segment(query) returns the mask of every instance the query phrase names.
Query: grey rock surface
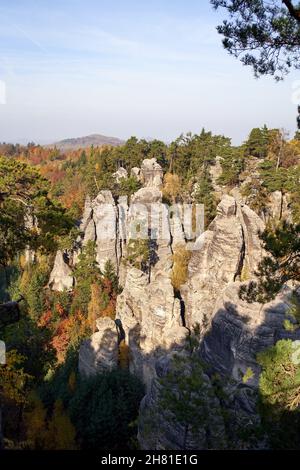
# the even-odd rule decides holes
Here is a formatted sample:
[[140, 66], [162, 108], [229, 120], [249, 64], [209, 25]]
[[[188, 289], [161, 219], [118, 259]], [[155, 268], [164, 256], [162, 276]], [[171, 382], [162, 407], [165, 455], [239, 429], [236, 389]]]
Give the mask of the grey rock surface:
[[90, 339], [85, 340], [81, 345], [79, 353], [79, 371], [81, 375], [88, 377], [107, 370], [111, 370], [117, 366], [118, 362], [118, 332], [114, 321], [108, 317], [98, 318], [96, 323], [98, 331], [92, 335]]
[[49, 282], [49, 286], [52, 290], [61, 292], [65, 290], [69, 291], [73, 289], [74, 283], [74, 278], [72, 274], [72, 270], [68, 264], [68, 260], [66, 254], [59, 250], [56, 255], [53, 268], [51, 272]]

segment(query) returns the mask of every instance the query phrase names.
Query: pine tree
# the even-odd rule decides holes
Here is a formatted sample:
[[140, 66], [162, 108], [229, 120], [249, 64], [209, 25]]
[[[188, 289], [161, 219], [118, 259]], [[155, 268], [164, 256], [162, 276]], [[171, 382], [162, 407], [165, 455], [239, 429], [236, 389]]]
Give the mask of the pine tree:
[[214, 390], [204, 372], [204, 366], [197, 352], [199, 344], [199, 330], [197, 327], [186, 340], [184, 353], [178, 354], [174, 354], [166, 374], [159, 379], [159, 389], [158, 403], [156, 411], [168, 421], [170, 426], [180, 424], [183, 430], [181, 443], [182, 449], [188, 449], [188, 441], [190, 438], [197, 439], [197, 436], [205, 431], [207, 437], [206, 448], [215, 448], [216, 444], [220, 448], [225, 447], [225, 438], [222, 427], [221, 409], [216, 406], [215, 394]]
[[212, 180], [207, 167], [202, 172], [198, 179], [196, 185], [196, 189], [194, 193], [194, 198], [196, 203], [200, 204], [204, 204], [205, 226], [207, 228], [209, 224], [214, 218], [216, 214], [216, 199], [214, 195], [214, 189], [212, 184]]
[[109, 280], [111, 282], [112, 288], [115, 293], [117, 293], [119, 289], [118, 282], [118, 276], [117, 276], [115, 268], [111, 260], [107, 260], [104, 267], [103, 276], [104, 278]]
[[247, 141], [245, 145], [246, 151], [246, 155], [251, 156], [262, 159], [266, 158], [268, 152], [269, 138], [269, 133], [268, 129], [265, 124], [262, 128], [255, 128], [251, 131]]

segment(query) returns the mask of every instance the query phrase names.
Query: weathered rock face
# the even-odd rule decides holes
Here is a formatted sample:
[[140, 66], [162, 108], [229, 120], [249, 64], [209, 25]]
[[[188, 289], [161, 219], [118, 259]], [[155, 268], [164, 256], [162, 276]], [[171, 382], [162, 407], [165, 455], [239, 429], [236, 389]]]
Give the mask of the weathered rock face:
[[223, 158], [219, 156], [216, 156], [215, 163], [214, 165], [211, 165], [209, 169], [215, 194], [218, 199], [222, 199], [221, 198], [225, 193], [226, 195], [226, 187], [220, 185], [219, 182], [219, 178], [222, 174], [222, 170], [223, 172], [221, 161], [222, 163]]
[[207, 230], [196, 242], [189, 265], [189, 278], [182, 290], [182, 294], [186, 307], [186, 324], [190, 327], [198, 323], [205, 329], [209, 324], [216, 300], [223, 288], [229, 283], [243, 276], [249, 278], [254, 276], [257, 263], [262, 259], [263, 253], [258, 235], [258, 231], [263, 229], [263, 223], [259, 217], [246, 206], [238, 205], [233, 197], [225, 195], [218, 206], [216, 217]]
[[79, 353], [79, 371], [82, 376], [91, 376], [103, 371], [112, 369], [118, 365], [118, 332], [114, 321], [107, 317], [97, 319], [96, 325], [97, 324], [98, 331], [92, 335], [90, 339], [84, 341], [81, 345]]
[[119, 261], [117, 258], [117, 251], [116, 247], [117, 241], [117, 228], [118, 212], [114, 200], [110, 191], [101, 191], [93, 202], [93, 219], [95, 224], [96, 230], [97, 261], [101, 269], [104, 269], [106, 261], [110, 260], [117, 268]]
[[65, 290], [69, 291], [73, 289], [74, 283], [74, 278], [72, 274], [72, 269], [69, 267], [67, 255], [60, 250], [59, 250], [56, 255], [55, 259], [54, 266], [50, 275], [49, 283], [49, 287], [53, 290], [61, 292]]
[[117, 305], [117, 317], [121, 322], [125, 335], [125, 340], [128, 345], [131, 352], [131, 370], [142, 378], [147, 383], [149, 383], [154, 373], [153, 369], [156, 358], [165, 350], [181, 348], [183, 340], [188, 332], [182, 325], [180, 303], [179, 299], [174, 298], [174, 292], [169, 277], [162, 273], [156, 273], [153, 277], [151, 283], [149, 283], [148, 276], [135, 268], [130, 268], [127, 274], [126, 281], [123, 292], [118, 296]]
[[[233, 379], [235, 383], [226, 390], [230, 398], [227, 404], [232, 421], [230, 427], [242, 429], [244, 425], [255, 426], [259, 425], [259, 418], [256, 405], [258, 376], [259, 370], [255, 357], [258, 352], [273, 344], [281, 337], [287, 337], [283, 325], [283, 318], [289, 307], [288, 292], [281, 293], [274, 302], [263, 307], [259, 304], [248, 304], [239, 298], [240, 279], [244, 277], [253, 278], [258, 264], [264, 255], [258, 234], [264, 227], [262, 220], [245, 205], [237, 203], [232, 196], [224, 196], [218, 207], [217, 216], [206, 232], [199, 237], [189, 263], [189, 279], [181, 290], [184, 303], [185, 319], [186, 325], [190, 328], [198, 322], [201, 327], [200, 354], [212, 371]], [[225, 435], [225, 425], [218, 411], [218, 405], [208, 376], [206, 378], [208, 390], [207, 394], [212, 400], [211, 408], [215, 410], [212, 416], [216, 433], [214, 444], [209, 443], [203, 436], [189, 436], [183, 445], [184, 430], [178, 422], [170, 421], [167, 414], [160, 412], [157, 417], [158, 427], [149, 433], [149, 417], [159, 402], [160, 387], [159, 378], [167, 373], [170, 352], [161, 357], [153, 354], [151, 358], [156, 359], [152, 366], [153, 378], [140, 408], [139, 441], [143, 449], [196, 449], [227, 446], [240, 446], [251, 447], [250, 442], [236, 442], [236, 436], [226, 444], [220, 437]], [[243, 376], [250, 367], [254, 374], [247, 384], [243, 384]], [[165, 366], [161, 369], [158, 364], [165, 360]], [[177, 346], [179, 351], [183, 343], [183, 338], [181, 344]], [[260, 441], [259, 446], [266, 445]], [[211, 431], [207, 434], [212, 436]]]
[[243, 376], [249, 367], [253, 372], [253, 376], [246, 385], [258, 386], [259, 370], [256, 360], [257, 353], [271, 346], [281, 339], [290, 337], [295, 339], [300, 337], [300, 330], [290, 334], [284, 327], [283, 323], [291, 308], [291, 296], [295, 287], [289, 283], [285, 285], [273, 301], [263, 305], [258, 303], [249, 304], [239, 298], [240, 281], [228, 285], [221, 295], [216, 303], [209, 333], [204, 337], [202, 345], [202, 356], [205, 360], [214, 370], [231, 377], [241, 384]]
[[[260, 420], [257, 407], [258, 384], [260, 369], [256, 360], [257, 354], [284, 338], [300, 339], [300, 331], [289, 332], [284, 329], [283, 322], [289, 313], [292, 305], [291, 298], [297, 288], [300, 297], [300, 286], [288, 282], [274, 300], [264, 305], [256, 303], [250, 304], [239, 298], [240, 282], [231, 282], [222, 292], [216, 303], [212, 316], [211, 328], [200, 340], [200, 357], [208, 366], [210, 372], [204, 381], [207, 392], [202, 395], [211, 411], [209, 421], [205, 423], [206, 434], [196, 436], [192, 433], [183, 441], [185, 435], [183, 427], [159, 407], [161, 391], [160, 379], [170, 371], [172, 352], [158, 359], [154, 368], [156, 374], [141, 404], [138, 438], [142, 449], [189, 449], [226, 448], [264, 448], [269, 445], [266, 437], [256, 440], [239, 437], [241, 429], [259, 426]], [[226, 427], [222, 415], [219, 403], [209, 377], [217, 373], [221, 376], [226, 396], [222, 405], [227, 410]], [[249, 370], [252, 374], [246, 382], [242, 379]], [[176, 380], [172, 392], [176, 394]], [[154, 423], [149, 419], [154, 416]]]
[[270, 217], [276, 220], [284, 219], [286, 220], [290, 220], [291, 218], [291, 212], [288, 206], [288, 203], [287, 196], [282, 194], [281, 191], [275, 191], [270, 194], [269, 199], [269, 205], [267, 215], [270, 219]]
[[78, 247], [74, 250], [73, 257], [73, 264], [77, 264], [81, 248], [91, 241], [96, 243], [97, 261], [101, 270], [105, 268], [105, 264], [109, 259], [118, 269], [120, 255], [118, 252], [117, 241], [119, 213], [114, 200], [110, 191], [99, 191], [99, 193], [96, 198], [92, 202], [88, 196], [85, 203], [84, 211], [80, 226], [80, 230], [82, 234], [77, 241]]
[[[24, 221], [25, 226], [29, 231], [34, 230], [38, 230], [38, 222], [36, 216], [34, 216], [29, 208], [27, 208], [27, 210], [25, 214]], [[28, 247], [25, 250], [25, 259], [26, 263], [34, 263], [36, 258], [36, 252]]]
[[91, 200], [89, 196], [87, 196], [85, 203], [83, 215], [80, 226], [80, 230], [83, 234], [82, 245], [85, 246], [89, 240], [95, 242], [96, 240], [96, 229], [95, 222], [93, 219], [93, 205]]

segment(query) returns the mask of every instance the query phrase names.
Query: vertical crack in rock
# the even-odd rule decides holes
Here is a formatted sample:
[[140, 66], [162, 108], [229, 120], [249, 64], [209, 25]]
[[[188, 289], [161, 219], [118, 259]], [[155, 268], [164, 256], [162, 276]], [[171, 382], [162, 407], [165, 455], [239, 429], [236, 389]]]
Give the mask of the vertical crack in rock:
[[[119, 220], [120, 222], [118, 201], [115, 197], [114, 200], [116, 208], [116, 214], [115, 233], [115, 248], [116, 268], [116, 273], [118, 277], [119, 275], [119, 268], [120, 260], [122, 255], [122, 251], [121, 246], [120, 239]], [[120, 242], [120, 247], [119, 245]]]
[[180, 304], [180, 314], [181, 322], [183, 327], [187, 328], [186, 323], [185, 314], [186, 308], [184, 300], [181, 295], [180, 291], [176, 289], [174, 289], [174, 299], [178, 299]]
[[245, 235], [243, 226], [241, 225], [242, 244], [240, 252], [240, 256], [237, 268], [237, 270], [234, 276], [234, 281], [239, 280], [240, 280], [244, 265], [246, 250]]

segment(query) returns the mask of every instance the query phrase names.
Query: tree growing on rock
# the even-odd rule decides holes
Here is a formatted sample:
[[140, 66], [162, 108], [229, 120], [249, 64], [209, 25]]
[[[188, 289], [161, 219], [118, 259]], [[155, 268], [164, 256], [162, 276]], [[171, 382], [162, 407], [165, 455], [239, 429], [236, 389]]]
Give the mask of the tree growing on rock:
[[171, 281], [173, 286], [175, 290], [179, 291], [180, 287], [187, 281], [188, 273], [188, 264], [191, 257], [192, 252], [185, 247], [185, 245], [179, 245], [174, 249], [173, 260], [173, 264], [171, 277]]

